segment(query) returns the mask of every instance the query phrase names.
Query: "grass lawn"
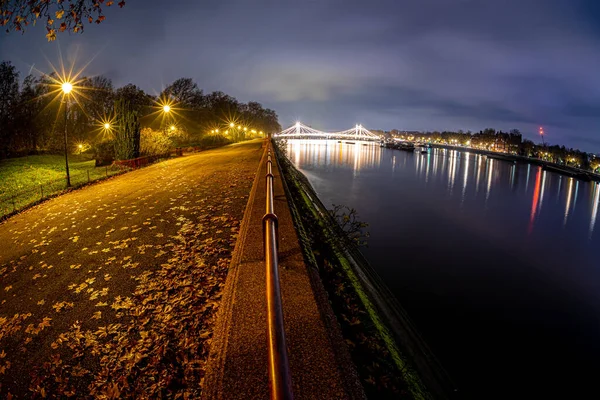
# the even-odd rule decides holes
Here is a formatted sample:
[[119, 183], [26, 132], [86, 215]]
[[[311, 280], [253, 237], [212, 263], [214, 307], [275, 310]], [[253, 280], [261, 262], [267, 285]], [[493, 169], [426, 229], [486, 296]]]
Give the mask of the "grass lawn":
[[[66, 188], [66, 179], [64, 155], [36, 155], [4, 160], [0, 160], [0, 216], [40, 199], [41, 197], [50, 195]], [[88, 170], [90, 181], [106, 176], [108, 170], [104, 167], [94, 168], [95, 162], [91, 155], [83, 154], [81, 155], [69, 155], [69, 164], [71, 183], [74, 186], [84, 183], [88, 181]], [[116, 172], [109, 167], [108, 174]]]

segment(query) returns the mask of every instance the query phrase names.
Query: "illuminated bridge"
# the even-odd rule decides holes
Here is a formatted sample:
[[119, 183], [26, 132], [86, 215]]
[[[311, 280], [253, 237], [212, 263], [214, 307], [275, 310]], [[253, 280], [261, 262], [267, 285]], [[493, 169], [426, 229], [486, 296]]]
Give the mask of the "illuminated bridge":
[[275, 138], [287, 138], [291, 139], [298, 138], [313, 138], [336, 139], [347, 139], [371, 141], [380, 141], [381, 137], [371, 132], [360, 125], [357, 125], [353, 128], [344, 131], [334, 132], [326, 132], [314, 129], [299, 122], [296, 122], [296, 124], [272, 136]]

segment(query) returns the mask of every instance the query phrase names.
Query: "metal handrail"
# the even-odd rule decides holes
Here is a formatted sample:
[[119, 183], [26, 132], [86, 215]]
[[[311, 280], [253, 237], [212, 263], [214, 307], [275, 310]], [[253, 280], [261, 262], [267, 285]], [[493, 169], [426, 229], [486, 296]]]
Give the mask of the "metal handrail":
[[271, 150], [269, 146], [268, 152], [266, 182], [266, 213], [263, 218], [263, 233], [266, 270], [266, 286], [267, 308], [269, 375], [271, 395], [272, 400], [289, 400], [293, 399], [292, 389], [284, 329], [278, 262], [278, 219], [274, 211], [273, 181], [274, 177], [272, 170]]

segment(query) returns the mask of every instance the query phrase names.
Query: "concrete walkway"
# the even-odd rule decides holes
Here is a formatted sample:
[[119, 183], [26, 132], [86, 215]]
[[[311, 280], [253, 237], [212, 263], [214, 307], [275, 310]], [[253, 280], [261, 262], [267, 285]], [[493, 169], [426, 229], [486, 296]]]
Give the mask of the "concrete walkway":
[[[245, 213], [226, 283], [215, 329], [204, 382], [203, 399], [269, 399], [267, 354], [266, 298], [266, 269], [264, 261], [262, 234], [262, 218], [265, 212], [266, 193], [266, 153], [265, 149]], [[279, 169], [275, 159], [273, 166], [275, 178], [275, 212], [279, 219], [279, 261], [286, 336], [295, 399], [364, 399], [364, 393], [317, 272], [308, 267], [304, 262], [298, 238], [294, 226], [281, 180]]]

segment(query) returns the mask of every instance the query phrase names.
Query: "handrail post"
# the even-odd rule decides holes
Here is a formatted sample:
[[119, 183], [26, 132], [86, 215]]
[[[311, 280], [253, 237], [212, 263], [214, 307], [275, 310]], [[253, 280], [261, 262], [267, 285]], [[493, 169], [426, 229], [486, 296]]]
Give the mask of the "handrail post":
[[274, 212], [274, 196], [273, 183], [274, 177], [272, 170], [271, 150], [269, 144], [268, 153], [266, 183], [266, 213], [263, 218], [263, 232], [266, 274], [267, 319], [268, 324], [268, 357], [271, 400], [292, 400], [293, 398], [284, 327], [278, 263], [278, 219]]

